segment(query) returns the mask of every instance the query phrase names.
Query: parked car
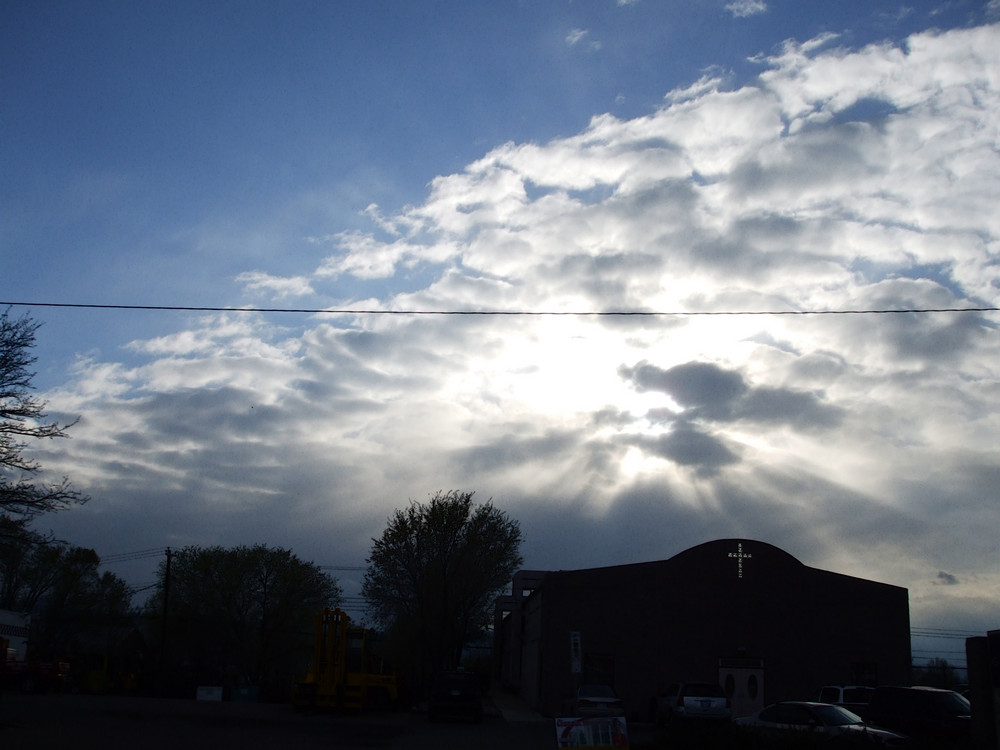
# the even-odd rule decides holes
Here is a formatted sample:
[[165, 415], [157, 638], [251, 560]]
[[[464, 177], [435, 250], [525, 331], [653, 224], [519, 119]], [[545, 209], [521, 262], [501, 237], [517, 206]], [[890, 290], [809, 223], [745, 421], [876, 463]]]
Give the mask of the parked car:
[[908, 738], [900, 733], [868, 725], [856, 714], [844, 708], [830, 704], [800, 701], [787, 701], [770, 705], [749, 716], [738, 718], [736, 724], [751, 730], [774, 736], [802, 733], [824, 736], [831, 739], [850, 740], [867, 740], [880, 747], [892, 748], [903, 747], [908, 744]]
[[478, 676], [474, 672], [454, 671], [442, 673], [430, 683], [428, 690], [428, 720], [435, 721], [445, 717], [454, 718], [468, 718], [476, 722], [481, 722], [484, 716], [482, 689]]
[[625, 716], [624, 702], [618, 697], [612, 686], [600, 684], [585, 684], [580, 686], [577, 692], [573, 709], [574, 716], [581, 717], [602, 717]]
[[896, 730], [917, 737], [960, 743], [971, 742], [971, 705], [967, 698], [954, 691], [924, 687], [878, 686], [872, 695], [868, 709], [868, 720], [874, 724]]
[[654, 721], [658, 724], [664, 725], [682, 721], [693, 721], [722, 723], [731, 721], [732, 717], [731, 701], [719, 684], [698, 682], [700, 683], [674, 683], [656, 697]]
[[818, 689], [809, 700], [813, 702], [826, 703], [840, 706], [849, 710], [863, 718], [867, 718], [868, 705], [875, 687], [852, 685], [828, 685]]

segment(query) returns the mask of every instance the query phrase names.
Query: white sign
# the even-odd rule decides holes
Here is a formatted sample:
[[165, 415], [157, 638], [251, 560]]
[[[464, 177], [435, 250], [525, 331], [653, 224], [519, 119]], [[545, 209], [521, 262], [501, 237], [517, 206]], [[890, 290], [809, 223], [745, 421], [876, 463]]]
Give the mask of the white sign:
[[571, 667], [571, 674], [582, 674], [582, 654], [581, 635], [579, 631], [570, 631]]
[[607, 750], [617, 748], [629, 748], [625, 717], [593, 718], [566, 717], [555, 719], [557, 748], [586, 748], [590, 750]]

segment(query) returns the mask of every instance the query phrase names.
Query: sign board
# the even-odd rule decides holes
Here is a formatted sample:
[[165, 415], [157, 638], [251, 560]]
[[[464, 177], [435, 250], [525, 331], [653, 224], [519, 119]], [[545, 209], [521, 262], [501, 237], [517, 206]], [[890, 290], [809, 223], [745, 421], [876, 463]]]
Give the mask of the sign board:
[[24, 661], [27, 657], [27, 649], [29, 638], [30, 616], [26, 613], [4, 610], [0, 610], [0, 636], [7, 640], [7, 660], [12, 661]]
[[589, 750], [610, 750], [614, 748], [628, 748], [626, 719], [622, 717], [606, 717], [596, 718], [564, 717], [555, 719], [557, 748], [585, 748]]
[[582, 653], [581, 636], [580, 631], [570, 631], [570, 646], [571, 674], [582, 674]]

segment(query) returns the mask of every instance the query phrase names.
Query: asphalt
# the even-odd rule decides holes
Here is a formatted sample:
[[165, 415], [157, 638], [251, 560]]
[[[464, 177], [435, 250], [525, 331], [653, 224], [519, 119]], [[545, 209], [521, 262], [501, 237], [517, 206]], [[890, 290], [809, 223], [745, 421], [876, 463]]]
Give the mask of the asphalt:
[[[9, 750], [127, 750], [140, 746], [145, 750], [218, 750], [229, 747], [253, 750], [293, 747], [297, 750], [353, 750], [357, 748], [396, 748], [403, 750], [471, 749], [480, 750], [551, 750], [555, 743], [554, 719], [540, 715], [516, 695], [497, 688], [487, 695], [485, 705], [486, 721], [482, 724], [455, 721], [429, 722], [418, 705], [411, 710], [377, 715], [308, 715], [292, 711], [288, 705], [163, 699], [125, 696], [99, 696], [56, 693], [33, 695], [10, 693], [0, 694], [0, 749]], [[642, 743], [650, 732], [649, 725], [629, 725], [629, 739], [635, 745]]]

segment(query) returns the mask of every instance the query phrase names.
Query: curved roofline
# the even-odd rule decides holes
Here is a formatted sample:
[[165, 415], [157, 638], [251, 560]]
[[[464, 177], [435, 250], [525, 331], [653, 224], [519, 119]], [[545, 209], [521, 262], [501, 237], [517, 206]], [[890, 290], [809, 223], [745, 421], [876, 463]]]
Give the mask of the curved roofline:
[[742, 544], [752, 546], [748, 551], [752, 554], [755, 548], [764, 547], [798, 565], [806, 567], [801, 561], [786, 551], [772, 544], [755, 539], [743, 538], [721, 538], [696, 545], [676, 554], [667, 560], [674, 560], [711, 546], [731, 545], [729, 552], [736, 552]]

